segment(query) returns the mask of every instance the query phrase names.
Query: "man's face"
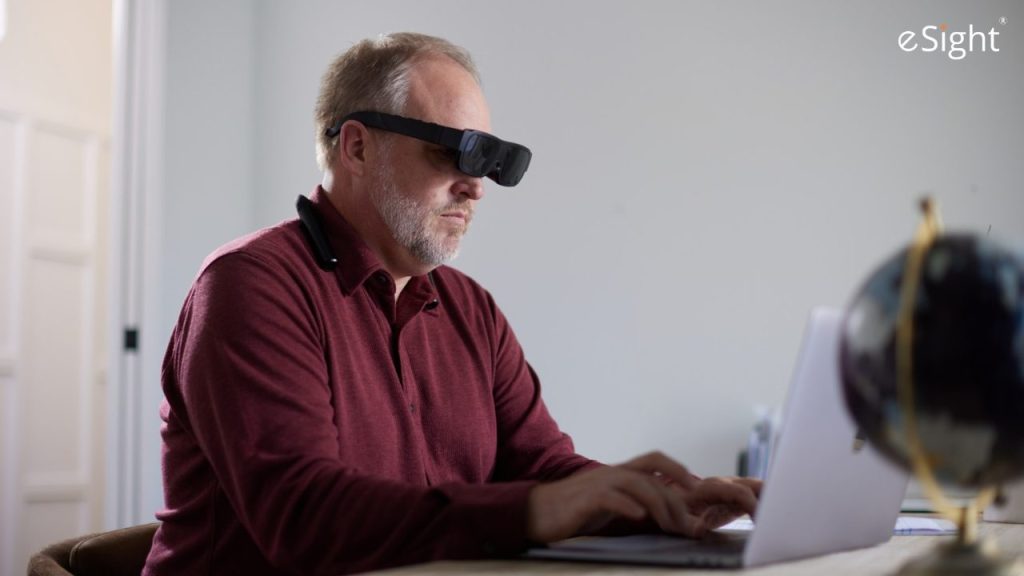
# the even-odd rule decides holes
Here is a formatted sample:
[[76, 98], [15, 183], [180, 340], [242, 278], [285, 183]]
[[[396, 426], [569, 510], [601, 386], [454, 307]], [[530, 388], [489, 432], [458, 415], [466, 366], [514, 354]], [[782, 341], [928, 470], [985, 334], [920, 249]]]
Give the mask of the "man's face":
[[[370, 198], [397, 244], [420, 263], [433, 267], [449, 261], [457, 255], [462, 237], [468, 229], [477, 202], [483, 195], [483, 180], [458, 172], [452, 153], [439, 146], [409, 137], [376, 131], [376, 160], [371, 169]], [[419, 61], [410, 72], [409, 98], [403, 115], [460, 129], [490, 130], [489, 113], [483, 95], [472, 76], [448, 58], [432, 58]]]
[[[383, 220], [390, 230], [396, 242], [403, 247], [415, 258], [424, 264], [436, 266], [449, 262], [457, 256], [462, 236], [467, 232], [473, 215], [475, 201], [464, 197], [446, 199], [425, 197], [416, 190], [401, 190], [397, 184], [390, 146], [385, 144], [380, 151], [381, 162], [377, 164], [375, 178], [377, 185], [371, 188], [371, 198]], [[387, 140], [393, 140], [396, 136], [390, 136]]]

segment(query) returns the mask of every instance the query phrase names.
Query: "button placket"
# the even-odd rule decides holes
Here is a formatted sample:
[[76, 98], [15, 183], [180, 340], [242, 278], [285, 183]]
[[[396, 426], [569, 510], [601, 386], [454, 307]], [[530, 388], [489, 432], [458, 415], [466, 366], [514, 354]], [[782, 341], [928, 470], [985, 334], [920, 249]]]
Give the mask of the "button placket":
[[418, 451], [424, 466], [423, 473], [427, 485], [432, 486], [434, 482], [431, 470], [433, 465], [427, 445], [427, 441], [419, 414], [418, 397], [418, 391], [414, 374], [409, 366], [408, 359], [405, 355], [401, 341], [402, 330], [397, 331], [396, 352], [400, 361], [400, 375], [402, 382], [401, 392], [403, 396], [407, 411], [407, 422], [418, 441]]

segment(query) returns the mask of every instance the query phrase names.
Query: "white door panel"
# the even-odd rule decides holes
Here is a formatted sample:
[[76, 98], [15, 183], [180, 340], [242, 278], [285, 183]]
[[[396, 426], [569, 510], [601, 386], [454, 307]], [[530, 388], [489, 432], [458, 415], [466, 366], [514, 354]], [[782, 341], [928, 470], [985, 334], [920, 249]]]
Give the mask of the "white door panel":
[[10, 0], [7, 37], [0, 44], [0, 248], [0, 576], [21, 576], [32, 553], [61, 539], [104, 528], [106, 373], [108, 331], [106, 321], [108, 216], [112, 71], [110, 0]]
[[0, 357], [0, 435], [0, 454], [5, 472], [0, 476], [1, 522], [0, 575], [22, 575], [30, 554], [58, 540], [102, 528], [103, 462], [101, 418], [105, 404], [102, 364], [107, 344], [100, 317], [105, 305], [97, 237], [99, 208], [100, 189], [109, 182], [109, 152], [103, 135], [18, 116], [9, 110], [1, 118], [14, 118], [0, 125], [1, 148], [13, 151], [0, 166], [4, 215], [10, 222], [0, 243], [3, 255], [2, 330], [4, 356]]

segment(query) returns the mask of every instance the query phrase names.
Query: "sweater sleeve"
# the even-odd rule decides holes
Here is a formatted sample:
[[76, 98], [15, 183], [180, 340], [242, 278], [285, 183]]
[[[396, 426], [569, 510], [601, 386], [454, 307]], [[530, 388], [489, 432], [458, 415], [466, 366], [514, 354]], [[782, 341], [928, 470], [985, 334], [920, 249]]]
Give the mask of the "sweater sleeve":
[[542, 398], [539, 378], [525, 358], [524, 353], [506, 318], [494, 303], [490, 300], [495, 332], [495, 365], [494, 396], [499, 438], [496, 478], [500, 480], [516, 480], [527, 479], [543, 481], [557, 480], [585, 470], [601, 466], [601, 464], [577, 454], [570, 436], [562, 432], [550, 414]]
[[[366, 476], [340, 458], [319, 320], [301, 283], [282, 267], [245, 253], [229, 253], [210, 263], [197, 280], [178, 324], [165, 372], [165, 392], [172, 411], [202, 451], [216, 478], [217, 486], [262, 554], [284, 574], [335, 574], [445, 558], [476, 558], [517, 553], [525, 547], [526, 503], [533, 482], [523, 481], [479, 485], [455, 484], [426, 487]], [[531, 400], [532, 376], [524, 369], [516, 382], [527, 390], [523, 399], [505, 400], [505, 413], [519, 412], [518, 423], [510, 425], [508, 451], [522, 450], [520, 426], [540, 421], [544, 433], [534, 439], [555, 442], [554, 449], [542, 448], [539, 453], [547, 462], [533, 474], [518, 474], [526, 478], [544, 476], [538, 472], [568, 467], [568, 443], [550, 427], [538, 398]], [[527, 452], [514, 456], [520, 468]]]

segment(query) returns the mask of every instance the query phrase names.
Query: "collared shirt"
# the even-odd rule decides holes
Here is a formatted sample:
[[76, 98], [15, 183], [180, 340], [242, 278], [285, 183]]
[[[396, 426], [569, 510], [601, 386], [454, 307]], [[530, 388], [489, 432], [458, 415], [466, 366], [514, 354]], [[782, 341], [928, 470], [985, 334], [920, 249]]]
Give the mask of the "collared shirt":
[[570, 438], [559, 430], [541, 399], [539, 383], [512, 331], [490, 294], [464, 274], [442, 265], [429, 276], [412, 277], [396, 302], [394, 282], [370, 249], [318, 188], [311, 198], [339, 263], [335, 270], [322, 270], [298, 220], [290, 220], [240, 239], [217, 250], [206, 260], [185, 302], [168, 347], [163, 366], [163, 467], [166, 504], [144, 574], [337, 574], [442, 558], [474, 558], [515, 553], [525, 547], [527, 493], [537, 481], [561, 478], [597, 464], [575, 454]]

